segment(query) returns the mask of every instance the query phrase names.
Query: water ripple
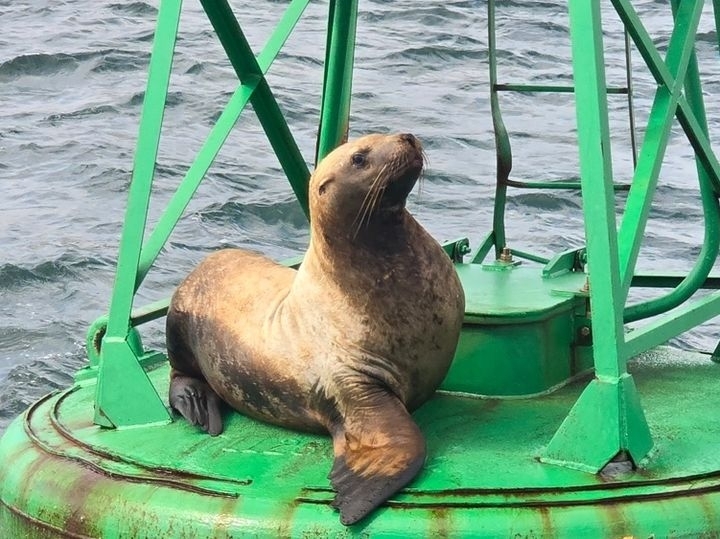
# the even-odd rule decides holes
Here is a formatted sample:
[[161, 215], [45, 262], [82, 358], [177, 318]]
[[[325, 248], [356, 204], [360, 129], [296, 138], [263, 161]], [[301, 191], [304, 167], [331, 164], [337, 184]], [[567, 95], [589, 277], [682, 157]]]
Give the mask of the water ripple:
[[8, 80], [22, 76], [44, 76], [51, 75], [62, 72], [69, 72], [75, 70], [78, 66], [80, 62], [100, 56], [102, 52], [93, 51], [89, 52], [69, 54], [65, 53], [48, 54], [44, 53], [27, 54], [13, 58], [0, 64], [0, 80]]

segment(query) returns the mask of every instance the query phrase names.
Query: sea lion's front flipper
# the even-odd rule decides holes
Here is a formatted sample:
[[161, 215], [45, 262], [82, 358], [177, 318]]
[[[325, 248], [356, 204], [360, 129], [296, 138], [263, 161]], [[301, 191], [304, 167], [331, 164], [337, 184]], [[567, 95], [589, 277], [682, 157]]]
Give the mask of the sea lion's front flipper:
[[342, 425], [333, 432], [335, 459], [329, 478], [337, 493], [332, 505], [340, 511], [341, 524], [349, 525], [359, 521], [413, 479], [424, 464], [426, 452], [424, 437], [402, 403], [393, 395], [384, 392], [372, 397], [372, 405], [347, 411]]
[[169, 401], [172, 408], [176, 410], [192, 424], [199, 426], [211, 436], [217, 436], [222, 432], [223, 428], [220, 410], [220, 399], [207, 383], [199, 379], [179, 374], [175, 370], [171, 377], [169, 393]]

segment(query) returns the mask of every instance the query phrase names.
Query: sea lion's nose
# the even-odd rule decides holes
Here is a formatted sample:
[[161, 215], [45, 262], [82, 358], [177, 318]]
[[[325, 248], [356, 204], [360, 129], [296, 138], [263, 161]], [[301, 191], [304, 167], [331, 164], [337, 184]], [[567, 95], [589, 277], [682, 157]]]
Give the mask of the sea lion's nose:
[[399, 135], [401, 140], [402, 140], [408, 143], [412, 146], [415, 147], [417, 142], [417, 140], [415, 136], [409, 133], [404, 133]]

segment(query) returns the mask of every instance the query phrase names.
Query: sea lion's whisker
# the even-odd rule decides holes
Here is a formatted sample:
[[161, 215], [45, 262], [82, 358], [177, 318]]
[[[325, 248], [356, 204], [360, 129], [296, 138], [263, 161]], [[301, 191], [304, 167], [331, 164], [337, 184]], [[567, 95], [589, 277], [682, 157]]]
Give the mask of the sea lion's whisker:
[[370, 198], [374, 188], [380, 176], [384, 170], [386, 166], [386, 164], [379, 172], [377, 176], [376, 176], [371, 184], [370, 188], [369, 188], [358, 212], [353, 223], [353, 227], [357, 222], [358, 218], [362, 215], [366, 207], [366, 205]]
[[354, 230], [353, 239], [357, 239], [356, 238], [365, 221], [365, 224], [369, 224], [370, 210], [373, 204], [373, 200], [376, 196], [378, 190], [378, 186], [383, 178], [383, 174], [387, 167], [387, 164], [385, 164], [374, 179], [364, 199], [360, 209], [353, 223]]
[[359, 231], [362, 227], [363, 222], [365, 218], [369, 205], [369, 201], [372, 195], [373, 191], [374, 181], [367, 193], [355, 218], [352, 224], [353, 230], [353, 239], [356, 238]]
[[371, 195], [368, 199], [367, 203], [363, 205], [359, 213], [360, 219], [355, 227], [353, 235], [354, 240], [363, 226], [369, 224], [370, 218], [371, 208], [373, 204], [373, 200], [378, 189], [373, 186], [370, 192]]
[[371, 198], [366, 217], [366, 225], [369, 225], [371, 219], [377, 209], [386, 189], [388, 184], [386, 175], [382, 178], [383, 182], [377, 183], [377, 186], [374, 191], [373, 197]]
[[377, 189], [377, 193], [372, 202], [369, 213], [367, 223], [368, 224], [379, 206], [388, 184], [388, 182], [383, 182], [383, 184]]

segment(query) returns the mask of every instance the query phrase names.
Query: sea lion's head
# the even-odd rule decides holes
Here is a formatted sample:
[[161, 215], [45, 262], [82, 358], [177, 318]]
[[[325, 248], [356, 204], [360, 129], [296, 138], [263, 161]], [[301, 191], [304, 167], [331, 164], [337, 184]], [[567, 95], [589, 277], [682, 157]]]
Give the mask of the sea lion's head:
[[338, 231], [342, 232], [343, 239], [353, 240], [366, 231], [372, 232], [373, 225], [381, 225], [398, 219], [403, 213], [407, 197], [414, 186], [423, 168], [424, 156], [420, 142], [412, 134], [402, 133], [392, 135], [372, 134], [344, 144], [335, 149], [321, 161], [311, 178], [309, 187], [310, 211], [311, 221], [318, 224], [327, 234], [331, 231], [339, 239]]

